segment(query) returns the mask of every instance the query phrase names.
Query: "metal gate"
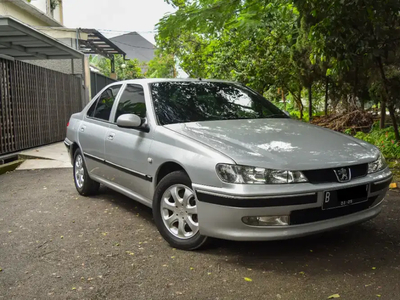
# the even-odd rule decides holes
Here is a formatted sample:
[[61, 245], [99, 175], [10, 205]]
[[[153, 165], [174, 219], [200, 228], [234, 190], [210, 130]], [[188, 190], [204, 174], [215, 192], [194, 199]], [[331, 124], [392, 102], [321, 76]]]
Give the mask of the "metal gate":
[[91, 71], [91, 96], [92, 98], [101, 90], [108, 85], [116, 81], [116, 80], [113, 79], [105, 76], [101, 74]]
[[19, 61], [8, 61], [0, 58], [0, 155], [63, 140], [66, 133], [66, 125], [69, 119], [70, 115], [82, 109], [82, 86], [80, 78], [40, 67]]

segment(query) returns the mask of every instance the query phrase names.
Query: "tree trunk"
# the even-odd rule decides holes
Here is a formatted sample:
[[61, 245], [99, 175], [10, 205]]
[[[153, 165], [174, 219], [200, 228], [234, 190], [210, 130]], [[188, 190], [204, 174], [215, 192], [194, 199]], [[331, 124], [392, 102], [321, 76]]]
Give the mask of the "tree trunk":
[[[378, 57], [377, 60], [384, 88], [384, 94], [382, 98], [381, 108], [381, 112], [380, 127], [382, 130], [385, 126], [386, 110], [386, 103], [388, 103], [389, 93], [387, 84], [387, 80], [383, 67], [383, 65], [381, 57]], [[399, 140], [399, 135], [397, 125], [397, 123], [394, 119], [393, 125], [393, 127], [395, 122], [396, 123], [396, 127], [394, 127], [395, 132], [395, 136], [397, 141]], [[393, 113], [393, 117], [395, 117], [394, 114], [394, 110]], [[392, 118], [392, 113], [390, 113], [390, 114]], [[389, 106], [393, 106], [392, 104]]]
[[384, 100], [381, 101], [380, 110], [380, 129], [386, 128], [385, 127], [386, 110], [386, 105], [384, 101]]
[[303, 110], [304, 108], [301, 98], [302, 87], [300, 87], [299, 92], [299, 97], [298, 95], [299, 102], [300, 118], [302, 121], [303, 119]]
[[283, 87], [281, 90], [282, 100], [284, 104], [284, 109], [286, 112], [286, 98]]
[[358, 86], [358, 65], [356, 65], [355, 74], [355, 81], [353, 95], [353, 101], [354, 109], [357, 109], [357, 96], [358, 92], [357, 94]]
[[390, 116], [392, 120], [395, 136], [396, 141], [399, 141], [400, 139], [399, 131], [398, 130], [398, 126], [395, 114], [395, 110], [393, 104], [390, 104], [388, 107], [390, 115]]
[[328, 104], [329, 88], [329, 79], [327, 75], [326, 77], [326, 83], [325, 98], [325, 102], [324, 113], [326, 117], [328, 114]]
[[310, 83], [308, 87], [308, 91], [309, 105], [309, 122], [313, 121], [312, 120], [312, 83]]

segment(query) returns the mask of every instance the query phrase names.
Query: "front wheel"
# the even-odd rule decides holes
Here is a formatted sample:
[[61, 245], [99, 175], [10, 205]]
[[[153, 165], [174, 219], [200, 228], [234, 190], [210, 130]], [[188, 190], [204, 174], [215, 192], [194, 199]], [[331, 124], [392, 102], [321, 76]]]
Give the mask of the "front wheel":
[[158, 185], [155, 192], [153, 202], [153, 216], [157, 227], [160, 233], [167, 242], [173, 247], [185, 250], [194, 250], [199, 248], [205, 244], [208, 238], [199, 233], [199, 224], [197, 208], [197, 201], [191, 186], [191, 181], [185, 172], [181, 171], [176, 171], [169, 174], [162, 179]]

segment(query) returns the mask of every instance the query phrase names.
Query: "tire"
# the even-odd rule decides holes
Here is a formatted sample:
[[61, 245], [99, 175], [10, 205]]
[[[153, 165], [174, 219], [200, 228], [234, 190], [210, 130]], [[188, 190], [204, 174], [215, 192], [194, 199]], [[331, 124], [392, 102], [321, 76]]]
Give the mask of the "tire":
[[153, 200], [153, 217], [158, 230], [164, 239], [173, 247], [184, 250], [195, 250], [205, 245], [209, 238], [200, 234], [198, 230], [199, 227], [197, 211], [197, 201], [193, 192], [191, 182], [187, 174], [183, 171], [175, 171], [164, 177], [157, 186], [155, 192]]
[[99, 189], [100, 184], [89, 177], [83, 156], [83, 155], [80, 149], [77, 149], [74, 154], [73, 174], [75, 186], [79, 194], [86, 196], [92, 195], [97, 193]]

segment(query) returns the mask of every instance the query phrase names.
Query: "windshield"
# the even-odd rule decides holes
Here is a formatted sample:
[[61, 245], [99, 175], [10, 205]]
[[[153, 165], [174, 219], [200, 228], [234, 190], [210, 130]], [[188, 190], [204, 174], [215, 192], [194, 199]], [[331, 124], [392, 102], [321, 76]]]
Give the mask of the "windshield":
[[202, 82], [159, 82], [151, 84], [151, 91], [155, 109], [156, 115], [160, 124], [163, 125], [178, 123], [218, 120], [250, 119], [271, 118], [288, 118], [285, 114], [272, 104], [260, 95], [245, 87], [231, 83], [217, 82]]

